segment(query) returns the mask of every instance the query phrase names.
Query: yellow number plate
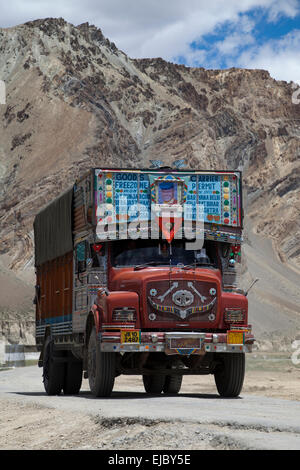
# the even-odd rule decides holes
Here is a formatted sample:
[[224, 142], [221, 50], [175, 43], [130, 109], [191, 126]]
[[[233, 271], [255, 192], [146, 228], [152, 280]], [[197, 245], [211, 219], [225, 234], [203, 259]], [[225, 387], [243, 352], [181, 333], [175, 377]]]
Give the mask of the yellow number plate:
[[140, 330], [121, 330], [121, 343], [131, 343], [129, 344], [136, 343], [140, 343], [141, 341], [141, 339]]
[[227, 344], [244, 344], [244, 332], [230, 331], [228, 331], [227, 334]]

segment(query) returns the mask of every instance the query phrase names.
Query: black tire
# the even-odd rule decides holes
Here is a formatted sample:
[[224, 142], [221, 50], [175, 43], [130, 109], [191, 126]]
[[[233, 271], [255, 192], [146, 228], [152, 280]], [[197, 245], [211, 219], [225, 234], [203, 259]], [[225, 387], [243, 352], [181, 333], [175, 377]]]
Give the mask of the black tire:
[[181, 376], [177, 376], [174, 375], [170, 376], [166, 376], [165, 378], [165, 382], [163, 388], [163, 392], [166, 394], [178, 394], [181, 388], [183, 377]]
[[157, 395], [162, 393], [165, 382], [165, 376], [163, 375], [143, 375], [143, 381], [144, 387], [146, 392], [150, 394], [157, 394]]
[[115, 353], [109, 352], [101, 352], [99, 346], [95, 327], [93, 327], [90, 336], [88, 346], [88, 375], [90, 390], [95, 397], [106, 397], [110, 396], [113, 389], [115, 377]]
[[54, 347], [53, 342], [49, 336], [45, 342], [44, 348], [43, 365], [43, 381], [45, 390], [48, 395], [59, 395], [62, 389], [64, 380], [64, 362], [57, 362], [54, 360], [62, 357], [62, 354], [54, 351]]
[[238, 397], [242, 389], [244, 380], [245, 372], [245, 353], [221, 353], [217, 355], [221, 361], [221, 363], [215, 373], [215, 381], [217, 388], [219, 394], [223, 397]]
[[63, 391], [65, 395], [74, 395], [79, 393], [81, 386], [82, 382], [83, 366], [82, 361], [77, 360], [72, 354], [69, 361], [65, 366], [65, 373], [63, 387]]

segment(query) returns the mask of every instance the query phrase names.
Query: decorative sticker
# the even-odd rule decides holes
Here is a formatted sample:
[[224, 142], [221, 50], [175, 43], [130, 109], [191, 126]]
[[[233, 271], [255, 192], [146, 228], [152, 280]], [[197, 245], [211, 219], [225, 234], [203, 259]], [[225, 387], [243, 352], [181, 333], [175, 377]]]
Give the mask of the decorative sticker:
[[222, 194], [223, 214], [223, 222], [224, 224], [229, 225], [231, 220], [231, 216], [230, 195], [230, 181], [229, 176], [225, 175], [223, 178], [222, 185]]

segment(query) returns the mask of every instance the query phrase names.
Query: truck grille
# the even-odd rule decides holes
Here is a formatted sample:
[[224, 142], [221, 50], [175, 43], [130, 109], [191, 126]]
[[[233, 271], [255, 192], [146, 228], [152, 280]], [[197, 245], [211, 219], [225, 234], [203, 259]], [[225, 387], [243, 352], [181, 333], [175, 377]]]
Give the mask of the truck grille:
[[170, 321], [179, 320], [198, 321], [214, 321], [216, 317], [217, 305], [217, 287], [215, 283], [211, 282], [176, 280], [169, 281], [153, 281], [148, 283], [147, 288], [147, 294], [148, 316], [149, 320], [154, 321]]

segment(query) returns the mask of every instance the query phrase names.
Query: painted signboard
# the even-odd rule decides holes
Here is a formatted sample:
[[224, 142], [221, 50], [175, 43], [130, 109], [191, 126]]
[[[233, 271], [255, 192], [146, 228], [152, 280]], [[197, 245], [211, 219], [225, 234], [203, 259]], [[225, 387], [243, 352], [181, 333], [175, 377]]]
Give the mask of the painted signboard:
[[169, 242], [175, 237], [201, 237], [203, 231], [205, 238], [218, 241], [226, 241], [232, 243], [242, 242], [241, 233], [242, 220], [241, 215], [241, 172], [188, 172], [180, 171], [164, 172], [145, 170], [95, 170], [95, 182], [94, 187], [96, 233], [99, 240], [112, 239], [124, 239], [144, 236], [148, 238], [151, 229], [151, 238], [158, 238], [160, 230]]
[[129, 222], [137, 220], [144, 221], [150, 220], [153, 206], [156, 210], [177, 210], [184, 219], [193, 221], [202, 220], [206, 223], [225, 226], [241, 227], [240, 172], [197, 172], [191, 173], [179, 172], [165, 173], [137, 170], [133, 171], [107, 170], [95, 170], [95, 201], [97, 209], [97, 224], [114, 222], [118, 223]]

